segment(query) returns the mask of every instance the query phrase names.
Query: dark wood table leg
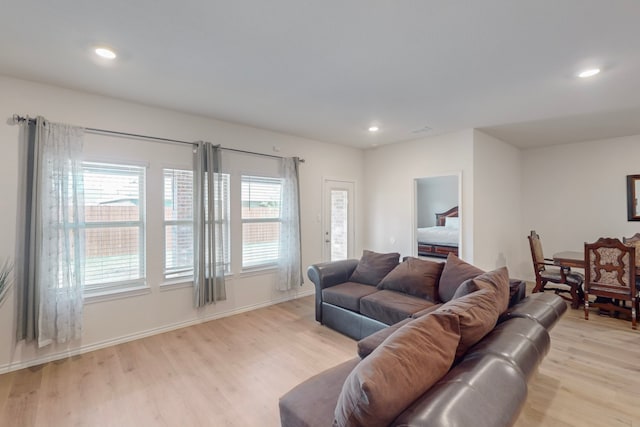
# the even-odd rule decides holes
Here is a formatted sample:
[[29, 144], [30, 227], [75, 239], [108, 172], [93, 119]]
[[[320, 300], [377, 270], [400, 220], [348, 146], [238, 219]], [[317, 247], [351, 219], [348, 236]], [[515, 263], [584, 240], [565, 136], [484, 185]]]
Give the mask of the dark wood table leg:
[[581, 297], [582, 292], [579, 288], [579, 285], [571, 285], [571, 305], [572, 309], [576, 309], [580, 308], [581, 303], [583, 300], [583, 296]]
[[536, 281], [536, 285], [534, 287], [531, 293], [544, 292], [544, 286], [546, 282], [539, 281], [541, 282]]

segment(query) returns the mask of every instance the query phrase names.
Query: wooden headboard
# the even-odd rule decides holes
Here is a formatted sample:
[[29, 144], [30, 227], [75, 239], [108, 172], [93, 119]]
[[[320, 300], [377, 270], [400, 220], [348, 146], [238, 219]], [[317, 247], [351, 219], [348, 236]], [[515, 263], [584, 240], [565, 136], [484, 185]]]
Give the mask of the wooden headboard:
[[458, 206], [454, 206], [454, 207], [444, 212], [435, 214], [436, 220], [436, 225], [439, 226], [444, 226], [445, 224], [445, 218], [448, 217], [458, 217]]

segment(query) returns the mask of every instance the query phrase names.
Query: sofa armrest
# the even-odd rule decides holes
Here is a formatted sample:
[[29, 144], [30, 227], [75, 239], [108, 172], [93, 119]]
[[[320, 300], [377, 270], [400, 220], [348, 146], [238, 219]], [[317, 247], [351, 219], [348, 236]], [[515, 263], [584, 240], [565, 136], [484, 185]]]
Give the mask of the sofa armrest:
[[308, 267], [307, 272], [308, 277], [315, 285], [317, 290], [321, 290], [325, 288], [346, 282], [350, 277], [355, 269], [359, 261], [356, 259], [349, 259], [347, 260], [335, 261], [323, 263], [315, 264]]
[[307, 277], [315, 284], [316, 316], [316, 320], [322, 324], [322, 289], [324, 289], [348, 281], [356, 267], [359, 261], [356, 259], [349, 259], [347, 260], [335, 261], [316, 264], [309, 266], [307, 270]]
[[567, 309], [567, 304], [561, 297], [555, 294], [546, 292], [548, 293], [539, 293], [531, 294], [519, 303], [509, 309], [500, 317], [499, 322], [515, 317], [524, 317], [534, 320], [550, 331], [563, 315]]
[[491, 355], [482, 355], [478, 357], [466, 358], [456, 366], [435, 385], [400, 414], [391, 426], [396, 427], [419, 426], [441, 427], [456, 426], [492, 427], [508, 427], [514, 424], [525, 402], [527, 395], [527, 382], [523, 375], [514, 365], [499, 357]]
[[510, 296], [509, 307], [512, 307], [521, 301], [526, 297], [526, 282], [518, 279], [513, 279], [509, 278], [510, 292]]

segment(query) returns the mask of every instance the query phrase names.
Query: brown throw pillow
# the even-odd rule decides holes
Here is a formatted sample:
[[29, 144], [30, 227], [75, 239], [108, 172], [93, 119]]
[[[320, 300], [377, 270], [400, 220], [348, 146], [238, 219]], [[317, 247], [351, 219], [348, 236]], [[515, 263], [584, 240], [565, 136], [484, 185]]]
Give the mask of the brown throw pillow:
[[508, 308], [510, 297], [509, 275], [507, 267], [503, 267], [483, 274], [474, 278], [474, 282], [479, 289], [490, 287], [496, 291], [496, 304], [499, 310], [499, 314], [505, 313]]
[[355, 270], [350, 277], [349, 281], [376, 286], [384, 277], [398, 265], [400, 256], [400, 253], [378, 253], [368, 250], [364, 250], [361, 258]]
[[456, 358], [465, 354], [470, 347], [474, 345], [479, 341], [494, 328], [499, 316], [495, 293], [493, 289], [485, 288], [453, 300], [443, 305], [434, 313], [427, 315], [428, 316], [441, 312], [454, 314], [459, 317], [460, 333], [460, 340], [456, 352]]
[[485, 272], [484, 271], [462, 260], [450, 252], [449, 254], [440, 278], [439, 287], [439, 297], [441, 301], [446, 302], [451, 300], [457, 289], [465, 280], [473, 278]]
[[435, 262], [412, 257], [408, 257], [385, 276], [377, 286], [380, 289], [384, 289], [396, 291], [426, 299], [433, 302], [437, 302], [438, 298], [438, 283], [444, 266], [444, 262]]
[[389, 425], [399, 414], [448, 372], [453, 362], [459, 339], [458, 316], [446, 313], [432, 313], [409, 323], [395, 332], [368, 356], [357, 365], [344, 382], [335, 410], [334, 426], [363, 426], [372, 427]]

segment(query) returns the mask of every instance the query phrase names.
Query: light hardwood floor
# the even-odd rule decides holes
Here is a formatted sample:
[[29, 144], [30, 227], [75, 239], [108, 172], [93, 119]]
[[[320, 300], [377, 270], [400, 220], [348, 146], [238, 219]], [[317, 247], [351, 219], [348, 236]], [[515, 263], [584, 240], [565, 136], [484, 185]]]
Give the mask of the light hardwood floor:
[[[279, 426], [278, 398], [296, 384], [314, 374], [356, 356], [356, 345], [354, 341], [316, 323], [312, 296], [258, 310], [155, 336], [0, 376], [0, 426]], [[581, 310], [569, 310], [552, 332], [552, 348], [529, 385], [529, 397], [516, 426], [625, 426], [640, 427], [640, 331], [631, 331], [630, 322], [593, 315], [585, 322]]]

